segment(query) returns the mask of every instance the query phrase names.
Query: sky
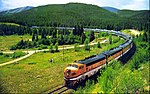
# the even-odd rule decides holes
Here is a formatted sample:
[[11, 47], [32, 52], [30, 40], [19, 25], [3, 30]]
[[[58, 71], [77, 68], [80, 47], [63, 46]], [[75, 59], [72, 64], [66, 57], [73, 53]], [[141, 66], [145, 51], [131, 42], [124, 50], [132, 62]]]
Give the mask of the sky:
[[12, 9], [20, 7], [29, 6], [33, 6], [33, 7], [45, 5], [50, 4], [65, 4], [70, 2], [74, 2], [83, 3], [97, 5], [101, 7], [106, 6], [115, 7], [113, 8], [123, 9], [138, 10], [149, 10], [149, 0], [0, 0], [0, 11], [5, 10]]

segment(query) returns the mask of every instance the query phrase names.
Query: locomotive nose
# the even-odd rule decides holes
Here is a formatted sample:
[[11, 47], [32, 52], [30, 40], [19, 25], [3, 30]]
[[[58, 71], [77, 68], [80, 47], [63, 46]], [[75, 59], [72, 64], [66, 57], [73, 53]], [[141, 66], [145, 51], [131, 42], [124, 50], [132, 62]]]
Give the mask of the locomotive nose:
[[71, 72], [70, 68], [69, 70], [68, 68], [66, 71], [66, 76], [70, 76], [69, 75]]
[[78, 66], [74, 64], [70, 64], [65, 68], [64, 72], [64, 76], [67, 78], [70, 78], [75, 77], [77, 72], [78, 72]]

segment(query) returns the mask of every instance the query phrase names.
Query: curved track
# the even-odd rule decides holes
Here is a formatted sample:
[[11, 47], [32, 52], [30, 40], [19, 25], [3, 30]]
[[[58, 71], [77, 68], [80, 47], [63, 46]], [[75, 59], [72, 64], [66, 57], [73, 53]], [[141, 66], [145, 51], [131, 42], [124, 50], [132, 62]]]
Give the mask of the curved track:
[[[125, 42], [116, 47], [112, 49], [108, 50], [109, 51], [117, 50], [118, 48], [122, 48], [123, 49], [130, 45], [132, 46], [129, 48], [124, 52], [122, 50], [122, 54], [115, 58], [113, 59], [118, 59], [124, 56], [129, 52], [130, 52], [130, 51], [133, 47], [134, 45], [132, 41], [132, 37], [119, 31], [107, 30], [103, 30], [103, 32], [107, 32], [117, 36], [122, 37], [125, 41]], [[86, 28], [83, 30], [88, 30], [98, 32], [102, 31], [102, 29], [86, 29]], [[50, 92], [51, 93], [52, 93], [58, 90], [58, 91], [64, 87], [64, 86], [60, 88], [58, 88]], [[60, 28], [58, 29], [62, 29], [64, 28]], [[69, 28], [67, 29], [71, 29], [73, 28]], [[115, 53], [114, 51], [113, 53]]]

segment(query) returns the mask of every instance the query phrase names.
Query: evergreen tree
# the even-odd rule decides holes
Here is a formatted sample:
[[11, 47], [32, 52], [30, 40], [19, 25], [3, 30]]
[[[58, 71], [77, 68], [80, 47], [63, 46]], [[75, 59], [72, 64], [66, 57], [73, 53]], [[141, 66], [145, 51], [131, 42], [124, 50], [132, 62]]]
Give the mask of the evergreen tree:
[[110, 33], [109, 40], [110, 44], [112, 44], [112, 35]]
[[33, 45], [35, 48], [37, 45], [37, 44], [34, 40]]
[[38, 41], [39, 40], [38, 35], [39, 33], [37, 29], [34, 31], [36, 32], [35, 41]]
[[32, 41], [36, 40], [35, 39], [35, 33], [33, 33], [32, 37]]
[[52, 38], [56, 38], [57, 36], [57, 29], [55, 28], [52, 33]]
[[84, 42], [86, 38], [85, 34], [83, 32], [81, 38], [81, 43], [85, 43]]
[[77, 27], [76, 24], [73, 30], [73, 35], [77, 35]]
[[97, 47], [100, 48], [101, 48], [100, 42], [98, 42]]
[[82, 35], [84, 32], [83, 25], [81, 25], [80, 33], [81, 31], [80, 35]]
[[23, 38], [21, 41], [17, 43], [17, 48], [19, 49], [23, 48], [25, 44], [24, 43]]
[[38, 35], [37, 33], [35, 39], [37, 42], [39, 40]]
[[86, 39], [84, 43], [84, 46], [85, 50], [90, 50], [89, 41], [89, 39]]
[[146, 32], [144, 32], [142, 40], [148, 42], [148, 37]]
[[42, 29], [41, 33], [41, 37], [42, 39], [46, 39], [46, 34], [45, 29]]
[[95, 39], [94, 32], [95, 31], [91, 31], [89, 37], [90, 37], [90, 41], [94, 40]]
[[50, 45], [50, 52], [53, 53], [54, 52], [52, 42]]
[[59, 51], [58, 48], [58, 43], [56, 43], [55, 46], [55, 51], [58, 52]]

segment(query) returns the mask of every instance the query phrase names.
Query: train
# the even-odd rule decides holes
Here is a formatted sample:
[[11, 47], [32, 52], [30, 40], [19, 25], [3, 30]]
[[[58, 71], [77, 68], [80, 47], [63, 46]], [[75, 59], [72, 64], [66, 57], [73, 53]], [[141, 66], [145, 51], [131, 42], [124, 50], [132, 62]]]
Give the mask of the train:
[[[132, 48], [133, 44], [132, 37], [119, 31], [107, 30], [103, 30], [103, 32], [106, 32], [111, 33], [113, 35], [118, 36], [124, 39], [125, 41], [125, 42], [116, 47], [99, 54], [95, 55], [93, 55], [82, 60], [77, 61], [73, 63], [68, 64], [68, 65], [64, 70], [64, 85], [69, 87], [73, 87], [74, 86], [78, 83], [82, 82], [83, 80], [87, 79], [92, 76], [96, 74], [102, 67], [107, 65], [110, 62], [115, 59], [115, 60], [118, 59], [128, 52]], [[102, 32], [101, 30], [95, 29], [91, 29], [99, 32]]]

